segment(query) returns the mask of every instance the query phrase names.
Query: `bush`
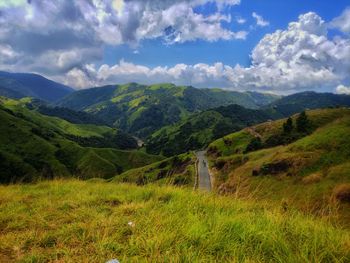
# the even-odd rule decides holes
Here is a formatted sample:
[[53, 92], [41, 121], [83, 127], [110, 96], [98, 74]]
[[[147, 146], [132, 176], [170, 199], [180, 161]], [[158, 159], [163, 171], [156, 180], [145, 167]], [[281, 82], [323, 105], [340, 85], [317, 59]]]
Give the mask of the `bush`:
[[292, 132], [294, 128], [293, 123], [293, 121], [291, 117], [289, 117], [285, 123], [283, 125], [283, 132], [286, 134], [288, 134]]
[[335, 187], [333, 191], [333, 194], [336, 199], [342, 202], [350, 202], [350, 185], [349, 183], [347, 184], [342, 184]]
[[303, 133], [307, 133], [310, 127], [310, 124], [307, 116], [305, 111], [304, 111], [300, 113], [296, 121], [296, 123], [297, 131]]
[[245, 150], [245, 153], [252, 152], [250, 151], [255, 151], [263, 148], [263, 145], [261, 139], [258, 137], [254, 137], [256, 138], [253, 138], [247, 146]]

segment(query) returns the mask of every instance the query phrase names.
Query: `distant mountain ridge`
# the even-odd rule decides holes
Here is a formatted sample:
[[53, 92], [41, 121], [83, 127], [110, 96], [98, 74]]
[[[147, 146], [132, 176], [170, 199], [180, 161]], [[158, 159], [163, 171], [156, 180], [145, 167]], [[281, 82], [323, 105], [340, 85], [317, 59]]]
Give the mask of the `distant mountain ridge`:
[[58, 106], [91, 113], [104, 120], [108, 120], [110, 124], [127, 132], [145, 138], [157, 130], [167, 125], [171, 125], [185, 118], [194, 113], [213, 108], [233, 104], [237, 104], [249, 108], [256, 109], [277, 99], [278, 97], [273, 95], [250, 92], [243, 93], [218, 89], [199, 89], [189, 86], [177, 86], [169, 83], [150, 85], [148, 86], [135, 83], [130, 83], [123, 85], [113, 85], [77, 91], [68, 95], [56, 104]]
[[264, 109], [273, 109], [284, 117], [300, 112], [307, 109], [314, 109], [340, 106], [345, 107], [350, 107], [350, 95], [341, 94], [325, 93], [319, 93], [311, 91], [304, 92], [298, 93], [283, 97], [261, 108]]
[[48, 102], [52, 102], [56, 101], [73, 92], [73, 89], [65, 85], [55, 82], [37, 74], [27, 73], [12, 73], [8, 72], [0, 71], [0, 95], [5, 96], [12, 98], [34, 97]]
[[194, 114], [181, 121], [172, 125], [166, 126], [151, 135], [146, 142], [146, 148], [149, 153], [157, 154], [161, 153], [168, 156], [202, 148], [212, 141], [223, 136], [260, 122], [264, 122], [270, 120], [275, 120], [290, 116], [308, 109], [329, 108], [341, 106], [346, 107], [350, 107], [350, 96], [327, 93], [303, 92], [281, 98], [267, 105], [262, 107], [258, 110], [248, 109], [238, 105], [231, 105], [214, 108]]

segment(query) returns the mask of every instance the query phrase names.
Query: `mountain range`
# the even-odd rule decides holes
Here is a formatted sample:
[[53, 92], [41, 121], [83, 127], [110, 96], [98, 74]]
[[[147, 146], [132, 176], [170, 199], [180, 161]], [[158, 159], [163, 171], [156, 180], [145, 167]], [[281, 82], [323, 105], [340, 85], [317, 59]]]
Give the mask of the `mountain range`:
[[273, 95], [250, 92], [244, 93], [214, 89], [199, 89], [189, 86], [177, 86], [166, 83], [147, 86], [134, 83], [129, 84], [108, 86], [78, 91], [70, 94], [56, 103], [57, 106], [69, 108], [74, 110], [85, 111], [105, 120], [107, 124], [121, 129], [144, 139], [159, 129], [167, 125], [173, 124], [188, 117], [193, 113], [224, 105], [237, 104], [249, 108], [258, 108], [271, 102], [279, 97]]
[[34, 97], [48, 102], [53, 102], [62, 98], [70, 93], [74, 91], [72, 88], [45, 78], [41, 75], [29, 73], [12, 73], [8, 72], [0, 71], [0, 96], [4, 96], [12, 98]]

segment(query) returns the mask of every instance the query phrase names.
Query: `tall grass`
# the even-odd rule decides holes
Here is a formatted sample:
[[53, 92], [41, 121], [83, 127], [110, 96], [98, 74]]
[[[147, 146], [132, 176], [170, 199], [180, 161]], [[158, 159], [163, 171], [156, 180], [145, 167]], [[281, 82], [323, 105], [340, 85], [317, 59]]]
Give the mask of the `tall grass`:
[[23, 262], [45, 262], [49, 261], [68, 262], [104, 262], [115, 257], [122, 262], [350, 262], [350, 231], [337, 229], [311, 217], [303, 216], [294, 211], [285, 211], [281, 208], [193, 191], [187, 189], [153, 186], [138, 187], [133, 185], [108, 183], [96, 181], [62, 181], [42, 182], [35, 185], [0, 186], [0, 262], [18, 261]]

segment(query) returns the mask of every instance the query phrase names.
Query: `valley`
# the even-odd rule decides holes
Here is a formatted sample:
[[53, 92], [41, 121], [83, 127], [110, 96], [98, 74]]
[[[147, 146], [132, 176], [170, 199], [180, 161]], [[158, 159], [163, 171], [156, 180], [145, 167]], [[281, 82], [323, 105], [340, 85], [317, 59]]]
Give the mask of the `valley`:
[[[268, 259], [272, 256], [284, 263], [292, 258], [310, 260], [316, 258], [321, 262], [336, 258], [345, 263], [349, 259], [350, 185], [349, 168], [350, 96], [318, 93], [303, 93], [282, 97], [253, 93], [241, 93], [215, 89], [211, 90], [162, 84], [148, 86], [131, 83], [72, 92], [54, 102], [34, 97], [11, 96], [11, 91], [0, 96], [0, 183], [0, 209], [0, 225], [2, 233], [0, 251], [0, 261], [49, 261], [73, 259], [82, 251], [73, 245], [80, 241], [88, 247], [81, 259], [92, 258], [97, 261], [115, 256], [122, 260], [139, 260], [144, 257], [156, 261], [166, 258], [200, 261], [205, 259], [229, 261], [237, 257], [246, 260]], [[37, 214], [29, 220], [34, 208], [46, 217], [40, 221]], [[307, 249], [296, 244], [302, 239], [307, 243]], [[38, 234], [36, 240], [31, 237], [34, 227]], [[161, 236], [153, 236], [157, 229], [162, 229]], [[52, 222], [54, 216], [64, 230]], [[170, 234], [175, 226], [179, 230], [178, 234]], [[294, 240], [285, 234], [286, 229], [293, 235]], [[19, 243], [19, 254], [12, 247]], [[274, 233], [274, 239], [266, 239], [268, 234]], [[214, 242], [207, 242], [209, 232]], [[35, 219], [48, 226], [44, 229]], [[151, 243], [144, 244], [144, 238], [149, 238]], [[63, 253], [59, 247], [69, 250]], [[323, 255], [317, 252], [325, 248]], [[10, 85], [7, 89], [17, 90]], [[102, 224], [103, 230], [96, 228]]]
[[350, 0], [269, 1], [253, 0], [62, 0], [0, 0], [0, 263], [126, 263], [130, 262], [181, 263], [350, 263]]

